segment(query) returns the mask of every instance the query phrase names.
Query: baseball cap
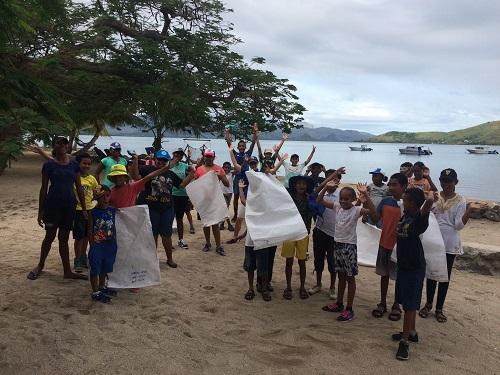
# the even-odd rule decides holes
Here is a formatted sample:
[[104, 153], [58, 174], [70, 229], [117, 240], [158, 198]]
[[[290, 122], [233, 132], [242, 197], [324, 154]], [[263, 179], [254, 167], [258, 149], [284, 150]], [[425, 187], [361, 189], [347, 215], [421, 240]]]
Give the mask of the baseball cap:
[[111, 143], [109, 147], [110, 149], [114, 149], [116, 150], [121, 149], [121, 147], [120, 143], [116, 142], [112, 142], [114, 143]]
[[271, 148], [267, 148], [264, 150], [264, 154], [271, 153], [272, 155], [273, 151]]
[[384, 176], [386, 176], [386, 174], [381, 168], [378, 168], [374, 169], [375, 170], [369, 172], [369, 174], [380, 174]]
[[214, 157], [215, 159], [215, 151], [212, 149], [207, 148], [207, 149], [204, 150], [203, 155], [205, 157]]
[[171, 158], [169, 154], [166, 150], [160, 149], [162, 150], [157, 151], [155, 155], [156, 159], [161, 160], [161, 159], [166, 160], [170, 160]]
[[439, 178], [441, 180], [447, 180], [452, 179], [450, 180], [456, 181], [459, 179], [455, 170], [451, 168], [447, 168], [442, 171]]

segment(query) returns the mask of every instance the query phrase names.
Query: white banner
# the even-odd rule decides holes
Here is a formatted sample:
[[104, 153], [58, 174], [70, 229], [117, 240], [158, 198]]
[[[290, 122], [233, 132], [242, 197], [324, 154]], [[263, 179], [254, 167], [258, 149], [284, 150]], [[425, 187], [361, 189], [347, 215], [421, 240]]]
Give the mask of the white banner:
[[[426, 263], [426, 278], [442, 282], [448, 281], [446, 255], [444, 243], [439, 227], [439, 225], [433, 213], [430, 213], [429, 220], [429, 225], [425, 233], [421, 237]], [[381, 231], [377, 227], [363, 223], [360, 219], [357, 226], [358, 250], [358, 264], [375, 267]], [[397, 263], [396, 252], [396, 247], [391, 255], [391, 260]]]
[[150, 220], [148, 207], [145, 205], [141, 205], [117, 210], [116, 215], [117, 253], [113, 271], [109, 276], [108, 286], [111, 288], [139, 288], [156, 285], [160, 285], [160, 268]]
[[211, 171], [186, 185], [186, 191], [194, 207], [199, 214], [202, 222], [205, 227], [217, 224], [226, 219], [228, 211], [221, 187], [220, 188], [219, 180], [215, 172]]
[[283, 242], [289, 240], [299, 240], [307, 236], [307, 230], [301, 217], [289, 193], [279, 182], [274, 176], [258, 172], [249, 171], [245, 172], [249, 182], [245, 214], [245, 218], [247, 229], [254, 244], [254, 250], [280, 245]]

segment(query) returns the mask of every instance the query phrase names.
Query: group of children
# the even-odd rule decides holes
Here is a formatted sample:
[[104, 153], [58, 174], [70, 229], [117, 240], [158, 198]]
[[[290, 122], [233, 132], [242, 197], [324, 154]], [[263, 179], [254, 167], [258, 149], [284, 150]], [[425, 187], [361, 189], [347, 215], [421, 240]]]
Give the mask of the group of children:
[[[442, 189], [439, 194], [424, 163], [404, 163], [398, 172], [389, 177], [379, 168], [371, 171], [372, 184], [357, 184], [357, 189], [347, 186], [338, 188], [346, 168], [328, 169], [315, 162], [302, 174], [314, 155], [315, 147], [304, 163], [300, 163], [298, 155], [281, 155], [280, 150], [287, 138], [285, 133], [279, 145], [262, 153], [258, 129], [255, 125], [252, 143], [248, 152], [244, 141], [239, 142], [236, 151], [231, 142], [230, 129], [225, 130], [231, 163], [225, 162], [222, 167], [214, 163], [215, 151], [203, 149], [203, 158], [191, 166], [192, 162], [182, 149], [176, 150], [173, 158], [163, 149], [155, 154], [155, 164], [139, 168], [139, 159], [134, 155], [131, 162], [121, 160], [119, 144], [112, 143], [110, 159], [101, 162], [95, 177], [89, 173], [91, 162], [89, 154], [80, 155], [75, 162], [67, 154], [68, 140], [62, 136], [54, 139], [52, 156], [44, 155], [49, 160], [43, 165], [38, 222], [46, 228], [46, 235], [42, 244], [39, 264], [27, 276], [34, 281], [42, 272], [47, 255], [58, 230], [59, 248], [66, 278], [87, 278], [80, 273], [87, 262], [86, 252], [87, 240], [90, 244], [88, 261], [93, 300], [107, 303], [117, 293], [106, 287], [106, 276], [112, 271], [117, 250], [115, 222], [116, 210], [139, 204], [148, 204], [155, 242], [161, 238], [167, 257], [167, 264], [173, 268], [177, 267], [172, 257], [172, 223], [177, 218], [180, 248], [188, 248], [182, 237], [182, 220], [185, 213], [191, 211], [184, 187], [193, 180], [213, 171], [218, 176], [228, 208], [233, 197], [235, 226], [229, 220], [204, 228], [206, 242], [202, 251], [211, 251], [210, 231], [214, 234], [216, 254], [226, 255], [221, 243], [220, 230], [226, 227], [234, 232], [230, 244], [245, 238], [244, 268], [248, 275], [248, 289], [244, 298], [250, 300], [255, 297], [254, 274], [257, 270], [257, 290], [266, 302], [271, 300], [273, 267], [277, 246], [255, 250], [249, 232], [241, 233], [249, 184], [245, 171], [274, 175], [281, 166], [285, 166], [285, 185], [307, 229], [307, 234], [303, 239], [283, 242], [281, 254], [285, 259], [286, 287], [283, 292], [283, 299], [293, 299], [292, 270], [295, 257], [298, 261], [300, 280], [299, 297], [306, 299], [322, 290], [322, 276], [326, 260], [330, 274], [329, 297], [333, 302], [323, 307], [325, 311], [339, 313], [337, 321], [351, 321], [355, 316], [353, 308], [358, 270], [356, 228], [360, 217], [381, 229], [381, 234], [375, 270], [380, 277], [380, 301], [371, 314], [379, 319], [387, 313], [387, 295], [390, 279], [396, 279], [395, 300], [390, 310], [389, 319], [398, 321], [404, 309], [403, 330], [391, 337], [400, 342], [396, 357], [402, 360], [409, 358], [409, 342], [419, 341], [415, 326], [416, 313], [425, 318], [431, 313], [436, 286], [438, 291], [435, 315], [439, 322], [446, 322], [443, 306], [449, 284], [427, 280], [427, 302], [421, 310], [420, 303], [426, 266], [423, 247], [419, 236], [427, 230], [430, 211], [434, 212], [444, 238], [449, 277], [455, 257], [463, 252], [458, 232], [467, 223], [469, 211], [464, 198], [454, 192], [459, 178], [453, 168], [442, 171], [439, 179]], [[312, 228], [314, 266], [317, 284], [307, 290], [305, 286], [309, 239]], [[68, 236], [72, 228], [75, 239], [75, 274], [70, 270]], [[258, 145], [259, 159], [252, 156], [254, 143]], [[391, 261], [391, 253], [396, 246], [397, 264]], [[104, 179], [100, 185], [100, 172], [104, 172]]]

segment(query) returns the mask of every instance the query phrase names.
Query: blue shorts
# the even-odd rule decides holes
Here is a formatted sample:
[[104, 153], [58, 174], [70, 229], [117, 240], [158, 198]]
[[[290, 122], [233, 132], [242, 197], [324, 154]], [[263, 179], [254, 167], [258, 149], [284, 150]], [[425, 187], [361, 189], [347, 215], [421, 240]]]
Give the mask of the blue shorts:
[[117, 247], [116, 242], [112, 242], [98, 243], [94, 243], [90, 248], [88, 257], [90, 270], [90, 276], [97, 276], [103, 274], [112, 273], [117, 251]]
[[175, 215], [174, 208], [172, 207], [163, 211], [149, 208], [150, 219], [152, 226], [153, 235], [156, 236], [160, 235], [168, 237], [172, 235], [172, 228], [173, 222]]
[[246, 272], [253, 272], [257, 270], [257, 276], [265, 275], [269, 275], [271, 266], [272, 268], [272, 263], [274, 260], [274, 252], [276, 251], [276, 247], [271, 247], [258, 250], [254, 250], [254, 247], [245, 246], [245, 255], [243, 267]]
[[423, 285], [426, 270], [424, 268], [417, 270], [399, 270], [398, 268], [396, 283], [396, 302], [402, 305], [405, 311], [416, 311], [420, 309]]

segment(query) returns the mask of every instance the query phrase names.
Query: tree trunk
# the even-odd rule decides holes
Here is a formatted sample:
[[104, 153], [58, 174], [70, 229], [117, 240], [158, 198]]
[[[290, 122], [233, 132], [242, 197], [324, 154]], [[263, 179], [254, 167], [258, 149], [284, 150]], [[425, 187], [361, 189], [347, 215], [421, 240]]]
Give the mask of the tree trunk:
[[[15, 124], [12, 123], [3, 130], [0, 134], [0, 175], [2, 175], [7, 166], [10, 166], [10, 162], [13, 157], [13, 154], [17, 153], [20, 149], [19, 145], [22, 139], [21, 134], [21, 128]], [[15, 142], [19, 139], [19, 143]]]
[[73, 155], [77, 155], [85, 153], [89, 151], [91, 147], [92, 147], [96, 144], [95, 143], [99, 137], [102, 130], [103, 130], [104, 126], [103, 124], [98, 125], [97, 123], [96, 126], [96, 130], [93, 136], [90, 141], [85, 144], [80, 150], [76, 151]]
[[157, 151], [161, 149], [162, 149], [162, 136], [159, 134], [155, 134], [153, 143], [152, 145], [156, 152]]

